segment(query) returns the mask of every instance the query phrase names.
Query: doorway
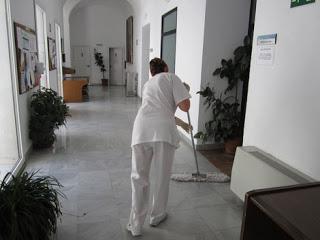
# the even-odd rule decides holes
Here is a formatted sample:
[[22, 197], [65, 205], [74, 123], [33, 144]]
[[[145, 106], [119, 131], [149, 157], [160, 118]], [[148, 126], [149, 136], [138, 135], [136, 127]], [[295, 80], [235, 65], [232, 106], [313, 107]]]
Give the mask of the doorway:
[[44, 72], [41, 77], [40, 82], [40, 86], [43, 87], [50, 88], [49, 75], [49, 63], [47, 35], [47, 25], [46, 14], [44, 10], [36, 4], [36, 28], [37, 32], [38, 52], [38, 57], [40, 62], [43, 63], [44, 67]]
[[55, 27], [55, 32], [57, 47], [57, 86], [59, 95], [63, 97], [63, 78], [62, 59], [62, 44], [61, 33], [61, 29], [60, 27], [56, 22]]
[[141, 70], [141, 85], [140, 94], [142, 97], [142, 93], [144, 85], [149, 79], [149, 71], [150, 51], [150, 24], [146, 24], [148, 25], [143, 26], [142, 31], [142, 50], [141, 57], [142, 55]]
[[73, 67], [74, 67], [76, 72], [75, 73], [76, 76], [87, 77], [90, 79], [91, 73], [91, 51], [89, 46], [74, 46], [72, 51], [73, 53]]
[[124, 78], [123, 79], [124, 65], [124, 59], [123, 48], [110, 48], [109, 50], [109, 54], [110, 62], [109, 60], [110, 65], [109, 70], [110, 68], [110, 84], [113, 85], [118, 85], [122, 86], [125, 85]]

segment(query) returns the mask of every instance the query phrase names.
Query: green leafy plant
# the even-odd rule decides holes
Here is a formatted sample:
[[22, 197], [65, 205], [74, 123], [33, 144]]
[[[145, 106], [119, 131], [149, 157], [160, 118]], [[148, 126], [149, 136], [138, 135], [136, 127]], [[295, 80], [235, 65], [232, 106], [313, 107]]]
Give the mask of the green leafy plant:
[[217, 142], [225, 141], [239, 136], [240, 119], [239, 104], [233, 96], [222, 98], [222, 93], [219, 98], [216, 98], [214, 90], [208, 87], [203, 91], [198, 92], [200, 95], [206, 98], [205, 104], [206, 104], [208, 108], [211, 108], [213, 116], [212, 120], [205, 123], [205, 128], [206, 132], [198, 132], [194, 137], [200, 139], [205, 142], [212, 138]]
[[[213, 73], [213, 76], [217, 76], [221, 79], [227, 79], [228, 83], [226, 88], [217, 99], [214, 87], [206, 87], [203, 91], [199, 91], [198, 94], [205, 98], [204, 105], [207, 105], [207, 108], [212, 110], [212, 119], [205, 124], [205, 132], [198, 132], [195, 137], [205, 142], [213, 138], [216, 142], [220, 142], [222, 140], [226, 141], [233, 138], [240, 137], [243, 131], [243, 120], [244, 111], [240, 111], [239, 106], [240, 106], [238, 96], [238, 84], [240, 81], [248, 83], [250, 70], [252, 46], [250, 37], [246, 36], [243, 41], [243, 45], [235, 49], [233, 58], [228, 60], [224, 59], [221, 60], [221, 66], [216, 69]], [[245, 105], [244, 99], [241, 105]]]
[[99, 67], [103, 77], [103, 79], [105, 79], [105, 75], [106, 69], [104, 62], [104, 58], [102, 54], [103, 53], [101, 53], [96, 50], [95, 50], [94, 54], [95, 58], [95, 64]]
[[66, 123], [66, 117], [69, 116], [69, 110], [68, 106], [64, 103], [63, 98], [59, 96], [56, 92], [51, 89], [42, 88], [42, 90], [39, 90], [32, 95], [31, 102], [31, 114], [29, 126], [29, 136], [33, 143], [33, 147], [37, 149], [46, 148], [51, 147], [55, 140], [56, 136], [54, 131]]
[[221, 63], [221, 67], [216, 69], [213, 74], [214, 76], [218, 76], [222, 79], [226, 78], [228, 82], [228, 85], [225, 91], [225, 95], [226, 94], [234, 89], [236, 90], [235, 97], [238, 101], [238, 85], [239, 81], [247, 82], [249, 80], [250, 66], [251, 61], [252, 45], [250, 37], [246, 35], [243, 42], [243, 46], [239, 46], [239, 47], [235, 49], [233, 59], [226, 60], [222, 59]]
[[61, 215], [61, 208], [59, 200], [59, 196], [64, 197], [63, 193], [59, 190], [62, 186], [55, 178], [47, 176], [36, 176], [37, 172], [30, 173], [24, 172], [15, 176], [10, 173], [8, 173], [2, 182], [0, 188], [0, 239], [21, 240], [50, 240], [52, 235], [57, 231], [57, 220]]

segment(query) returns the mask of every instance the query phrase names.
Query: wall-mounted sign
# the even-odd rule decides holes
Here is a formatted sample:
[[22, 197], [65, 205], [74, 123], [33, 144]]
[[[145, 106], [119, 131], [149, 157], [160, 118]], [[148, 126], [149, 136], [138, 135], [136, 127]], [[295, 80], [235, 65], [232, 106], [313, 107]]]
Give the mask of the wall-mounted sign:
[[291, 8], [292, 8], [308, 4], [313, 3], [315, 3], [315, 0], [291, 0]]
[[270, 34], [268, 35], [264, 35], [258, 36], [257, 43], [259, 45], [276, 45], [277, 41], [277, 34]]
[[257, 41], [257, 46], [258, 44], [257, 51], [257, 64], [260, 65], [273, 65], [274, 61], [275, 53], [275, 47], [277, 43], [277, 34], [270, 34], [268, 35], [264, 35], [258, 36]]

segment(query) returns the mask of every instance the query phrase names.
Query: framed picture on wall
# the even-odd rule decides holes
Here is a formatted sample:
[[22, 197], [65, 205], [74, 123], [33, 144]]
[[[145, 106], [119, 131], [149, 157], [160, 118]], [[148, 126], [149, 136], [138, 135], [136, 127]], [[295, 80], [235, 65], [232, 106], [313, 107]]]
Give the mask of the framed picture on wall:
[[14, 23], [15, 42], [16, 50], [17, 69], [19, 90], [19, 94], [22, 94], [39, 85], [39, 82], [36, 81], [35, 73], [36, 71], [36, 65], [38, 61], [37, 38], [35, 31], [25, 26], [18, 23]]
[[128, 18], [126, 22], [126, 62], [132, 64], [133, 62], [133, 16], [132, 16]]
[[48, 37], [48, 50], [49, 66], [49, 71], [55, 70], [57, 67], [57, 54], [56, 43], [54, 39]]

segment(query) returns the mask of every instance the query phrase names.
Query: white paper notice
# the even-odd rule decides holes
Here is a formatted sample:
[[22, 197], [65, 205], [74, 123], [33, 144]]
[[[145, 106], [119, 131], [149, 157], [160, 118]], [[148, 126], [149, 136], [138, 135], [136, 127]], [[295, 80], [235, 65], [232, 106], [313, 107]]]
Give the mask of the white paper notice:
[[270, 46], [266, 45], [264, 46], [258, 46], [257, 57], [257, 64], [262, 65], [269, 65], [269, 66], [274, 64], [275, 52], [275, 46]]

